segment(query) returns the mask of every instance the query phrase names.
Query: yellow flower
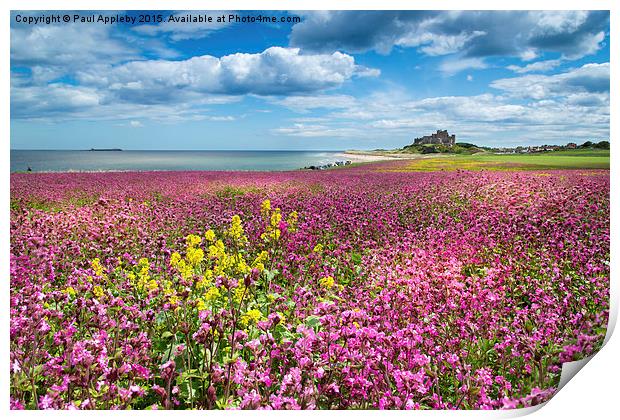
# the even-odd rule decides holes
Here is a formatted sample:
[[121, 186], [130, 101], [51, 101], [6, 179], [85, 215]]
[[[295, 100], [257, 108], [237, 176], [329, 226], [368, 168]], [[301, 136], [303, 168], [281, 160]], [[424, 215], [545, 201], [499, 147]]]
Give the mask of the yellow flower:
[[208, 307], [205, 302], [202, 298], [198, 298], [196, 301], [196, 307], [198, 311], [202, 311], [207, 309]]
[[334, 278], [332, 276], [328, 276], [320, 279], [319, 282], [320, 285], [325, 288], [331, 288], [334, 286], [335, 282]]
[[104, 292], [102, 287], [98, 285], [97, 285], [93, 287], [93, 293], [97, 298], [101, 298], [103, 296]]
[[100, 259], [99, 258], [95, 258], [91, 263], [91, 266], [97, 276], [101, 277], [103, 274], [103, 268], [100, 263]]
[[280, 208], [276, 208], [274, 212], [271, 216], [270, 222], [271, 226], [271, 227], [275, 228], [278, 227], [282, 219]]
[[261, 214], [264, 219], [268, 219], [269, 215], [271, 211], [271, 204], [269, 199], [265, 199], [261, 204], [261, 211], [260, 209]]
[[181, 259], [181, 255], [179, 253], [175, 252], [171, 255], [170, 260], [170, 265], [175, 268]]
[[287, 219], [288, 230], [291, 232], [295, 232], [297, 229], [298, 218], [298, 214], [296, 211], [292, 211], [289, 215]]
[[77, 292], [76, 292], [74, 288], [70, 286], [69, 286], [63, 291], [66, 293], [72, 298], [74, 298], [75, 297]]
[[243, 257], [239, 252], [236, 256], [236, 266], [235, 268], [238, 274], [244, 275], [248, 274], [251, 270], [250, 266], [248, 266], [248, 265]]
[[221, 240], [217, 240], [214, 245], [210, 245], [208, 248], [208, 254], [209, 258], [221, 258], [224, 254], [225, 256], [225, 248], [224, 244]]
[[206, 293], [205, 292], [204, 299], [207, 301], [212, 301], [216, 299], [221, 296], [221, 295], [218, 288], [216, 287], [210, 287]]
[[204, 275], [200, 278], [196, 284], [197, 288], [201, 289], [205, 289], [206, 287], [210, 286], [212, 282], [213, 274], [212, 270], [206, 270]]
[[192, 234], [191, 234], [186, 237], [186, 244], [188, 248], [192, 248], [195, 247], [200, 244], [202, 240], [200, 236]]
[[262, 251], [255, 259], [252, 264], [252, 268], [256, 268], [260, 271], [258, 272], [263, 272], [265, 268], [264, 265], [264, 261], [265, 263], [268, 259], [268, 254], [266, 251]]
[[313, 252], [318, 253], [322, 252], [324, 248], [322, 244], [318, 243], [313, 249]]
[[153, 291], [158, 289], [158, 284], [154, 279], [150, 279], [146, 285], [149, 291]]
[[255, 325], [257, 322], [261, 320], [262, 316], [261, 312], [260, 311], [256, 309], [252, 309], [245, 313], [241, 318], [241, 323], [245, 326], [253, 324]]
[[195, 266], [202, 262], [204, 258], [204, 253], [202, 249], [200, 248], [191, 248], [191, 247], [187, 249], [187, 253], [186, 257], [189, 263], [193, 266]]
[[239, 241], [243, 242], [247, 241], [244, 235], [244, 231], [240, 217], [238, 215], [234, 215], [231, 221], [231, 225], [227, 232], [228, 236]]
[[215, 234], [213, 230], [210, 229], [205, 232], [205, 239], [209, 242], [214, 242], [216, 238]]

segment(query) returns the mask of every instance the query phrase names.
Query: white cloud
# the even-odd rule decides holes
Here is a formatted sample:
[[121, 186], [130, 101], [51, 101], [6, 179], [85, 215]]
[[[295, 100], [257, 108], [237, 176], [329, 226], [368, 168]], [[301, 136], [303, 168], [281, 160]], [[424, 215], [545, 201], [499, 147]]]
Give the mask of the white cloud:
[[558, 59], [554, 60], [546, 60], [533, 63], [529, 64], [525, 66], [519, 66], [513, 65], [507, 66], [507, 70], [508, 69], [517, 73], [543, 72], [551, 70], [555, 68], [561, 64], [563, 60]]
[[100, 62], [114, 63], [133, 58], [137, 58], [138, 51], [120, 40], [111, 36], [110, 27], [102, 25], [90, 25], [69, 24], [65, 25], [48, 25], [31, 27], [27, 26], [11, 27], [11, 57], [12, 65], [29, 66], [45, 66], [50, 68], [72, 66], [80, 67], [89, 64]]
[[144, 126], [140, 121], [134, 120], [130, 120], [129, 123], [130, 127], [135, 128], [139, 128]]
[[396, 41], [394, 45], [405, 47], [414, 47], [421, 46], [420, 50], [430, 56], [445, 55], [455, 53], [462, 50], [467, 43], [478, 36], [486, 35], [484, 31], [480, 31], [466, 32], [464, 31], [456, 35], [452, 35], [438, 34], [430, 32], [412, 33], [408, 33]]
[[355, 103], [355, 98], [348, 95], [341, 95], [331, 94], [333, 95], [321, 94], [323, 95], [299, 96], [289, 96], [282, 98], [269, 98], [270, 102], [280, 105], [298, 112], [307, 112], [310, 110], [322, 108], [325, 109], [330, 109], [347, 108], [351, 106]]
[[118, 97], [127, 101], [143, 101], [148, 100], [157, 102], [174, 100], [185, 94], [215, 94], [238, 95], [246, 94], [273, 95], [314, 92], [337, 87], [356, 76], [364, 76], [376, 73], [356, 65], [353, 57], [342, 53], [302, 55], [299, 49], [291, 48], [272, 47], [256, 54], [236, 53], [219, 58], [207, 55], [195, 57], [181, 61], [154, 60], [134, 61], [116, 66], [95, 67], [77, 74], [81, 83], [107, 87]]
[[[76, 72], [77, 86], [65, 84], [29, 85], [25, 77], [12, 77], [12, 118], [58, 118], [62, 115], [69, 118], [90, 114], [97, 120], [111, 109], [121, 110], [133, 104], [138, 115], [143, 107], [174, 108], [170, 118], [176, 118], [182, 109], [192, 118], [198, 117], [194, 108], [210, 104], [227, 103], [239, 100], [242, 95], [268, 96], [288, 107], [302, 109], [338, 106], [337, 102], [329, 104], [321, 96], [322, 92], [342, 85], [353, 78], [375, 75], [379, 73], [357, 64], [352, 56], [337, 52], [330, 54], [301, 54], [299, 49], [272, 47], [258, 54], [233, 54], [221, 57], [205, 56], [193, 57], [186, 60], [149, 60], [133, 61], [116, 65], [91, 65]], [[56, 73], [42, 72], [40, 78], [45, 80], [56, 77]], [[274, 95], [292, 95], [282, 99], [275, 99]], [[230, 117], [205, 117], [205, 119], [220, 118]], [[344, 95], [338, 100], [347, 101]]]
[[610, 70], [609, 63], [590, 63], [578, 68], [566, 72], [553, 75], [529, 75], [511, 78], [500, 79], [492, 82], [490, 86], [494, 88], [499, 89], [512, 96], [519, 97], [537, 99], [543, 99], [556, 96], [565, 96], [576, 93], [585, 92], [605, 92], [609, 91], [609, 84]]
[[354, 137], [362, 134], [361, 130], [351, 127], [337, 127], [322, 125], [309, 125], [301, 123], [296, 123], [291, 126], [272, 129], [272, 133], [298, 137]]
[[302, 22], [294, 25], [290, 38], [291, 45], [315, 51], [327, 51], [362, 52], [373, 50], [381, 54], [387, 54], [395, 47], [414, 47], [428, 55], [443, 55], [456, 53], [468, 57], [508, 56], [519, 57], [525, 61], [530, 61], [546, 52], [560, 53], [566, 59], [576, 59], [593, 53], [600, 49], [609, 25], [609, 11], [379, 11], [331, 11], [327, 12], [306, 12]]
[[484, 69], [488, 67], [484, 60], [480, 58], [458, 58], [454, 59], [448, 59], [443, 61], [439, 66], [439, 70], [446, 75], [453, 75], [467, 69]]

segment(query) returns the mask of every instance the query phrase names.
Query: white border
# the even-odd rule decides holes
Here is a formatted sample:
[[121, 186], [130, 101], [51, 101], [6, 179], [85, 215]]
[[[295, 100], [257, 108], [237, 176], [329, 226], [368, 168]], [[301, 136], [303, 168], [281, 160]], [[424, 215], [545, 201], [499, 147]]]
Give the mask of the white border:
[[[620, 153], [620, 147], [614, 135], [617, 129], [618, 90], [616, 86], [619, 80], [617, 66], [620, 50], [617, 45], [619, 2], [600, 0], [578, 1], [574, 0], [554, 1], [527, 0], [498, 2], [475, 0], [465, 2], [453, 0], [404, 2], [395, 0], [384, 0], [373, 2], [356, 2], [337, 0], [267, 0], [263, 1], [223, 0], [202, 1], [192, 0], [158, 1], [120, 0], [96, 0], [87, 2], [72, 0], [47, 1], [43, 0], [3, 0], [1, 7], [4, 12], [0, 31], [3, 62], [3, 82], [0, 87], [4, 104], [1, 115], [2, 131], [5, 143], [0, 152], [0, 162], [6, 174], [10, 171], [10, 117], [10, 69], [8, 62], [10, 51], [9, 10], [139, 10], [143, 9], [164, 10], [170, 9], [179, 10], [330, 10], [373, 9], [488, 10], [611, 10], [611, 31], [614, 35], [610, 43], [611, 81], [611, 121], [610, 134], [612, 158]], [[378, 416], [393, 417], [409, 416], [433, 418], [501, 418], [518, 416], [534, 411], [529, 418], [535, 419], [558, 418], [581, 418], [605, 419], [617, 416], [618, 382], [620, 371], [620, 340], [608, 334], [606, 346], [554, 397], [540, 410], [519, 410], [499, 412], [460, 411], [456, 412], [433, 411], [415, 412], [361, 412], [357, 411], [297, 413], [285, 412], [182, 412], [183, 417], [212, 416], [217, 418], [266, 417], [274, 418], [342, 416], [348, 418]], [[58, 412], [12, 412], [8, 411], [9, 391], [9, 220], [9, 197], [10, 183], [8, 176], [3, 178], [0, 229], [2, 236], [0, 263], [4, 274], [0, 283], [2, 300], [0, 332], [4, 341], [0, 351], [4, 365], [0, 379], [0, 410], [16, 418], [29, 418], [35, 415], [47, 418], [61, 418], [86, 415], [98, 417], [112, 414], [107, 412], [84, 413]], [[611, 259], [612, 285], [612, 327], [617, 319], [618, 295], [617, 264], [615, 257]], [[613, 256], [617, 255], [617, 201], [612, 193], [611, 233], [612, 237], [611, 248]], [[151, 412], [120, 412], [118, 416], [158, 417], [169, 414]], [[615, 192], [619, 184], [618, 174], [612, 159], [611, 190]]]

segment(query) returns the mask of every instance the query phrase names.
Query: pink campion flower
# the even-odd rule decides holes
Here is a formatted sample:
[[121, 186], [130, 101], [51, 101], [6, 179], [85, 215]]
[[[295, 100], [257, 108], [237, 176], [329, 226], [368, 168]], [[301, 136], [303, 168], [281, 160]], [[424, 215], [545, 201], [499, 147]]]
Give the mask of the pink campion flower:
[[138, 396], [142, 396], [146, 393], [145, 392], [140, 386], [136, 385], [132, 385], [129, 389], [131, 392], [133, 396], [138, 395]]
[[476, 376], [478, 380], [482, 385], [489, 386], [493, 384], [493, 378], [491, 369], [487, 368], [483, 368], [476, 370]]
[[21, 371], [21, 368], [19, 363], [17, 360], [13, 360], [11, 364], [11, 371], [12, 373], [16, 373]]
[[10, 397], [10, 410], [23, 410], [25, 409], [23, 403], [19, 400], [12, 397]]
[[245, 343], [245, 347], [249, 349], [254, 352], [260, 347], [260, 342], [258, 339], [254, 339]]
[[240, 405], [240, 408], [252, 409], [256, 409], [259, 406], [261, 398], [257, 391], [253, 389], [251, 391], [245, 394]]
[[53, 398], [46, 394], [42, 396], [41, 395], [39, 402], [39, 408], [42, 409], [53, 409], [53, 402], [54, 402]]
[[170, 360], [160, 366], [160, 371], [162, 378], [166, 379], [170, 378], [174, 374], [176, 365], [175, 364], [174, 360], [170, 359]]
[[51, 330], [51, 328], [47, 322], [43, 319], [42, 321], [41, 319], [41, 324], [39, 328], [39, 331], [42, 333], [46, 333]]
[[145, 367], [139, 364], [132, 364], [131, 367], [132, 367], [132, 371], [137, 378], [148, 379], [152, 377], [151, 373], [148, 368]]
[[174, 354], [175, 356], [179, 356], [184, 352], [186, 347], [184, 344], [180, 344], [175, 347]]
[[131, 372], [133, 369], [131, 364], [124, 362], [118, 370], [119, 374], [125, 374]]

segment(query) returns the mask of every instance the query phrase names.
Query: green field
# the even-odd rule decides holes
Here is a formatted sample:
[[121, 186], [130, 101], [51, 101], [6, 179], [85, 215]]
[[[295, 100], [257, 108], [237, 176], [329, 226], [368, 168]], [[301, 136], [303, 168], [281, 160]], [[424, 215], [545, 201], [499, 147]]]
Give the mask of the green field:
[[534, 170], [557, 169], [610, 169], [610, 150], [588, 149], [586, 150], [577, 150], [537, 153], [533, 154], [503, 154], [482, 153], [471, 155], [417, 155], [411, 160], [404, 161], [393, 170], [400, 171], [416, 171], [467, 170]]

